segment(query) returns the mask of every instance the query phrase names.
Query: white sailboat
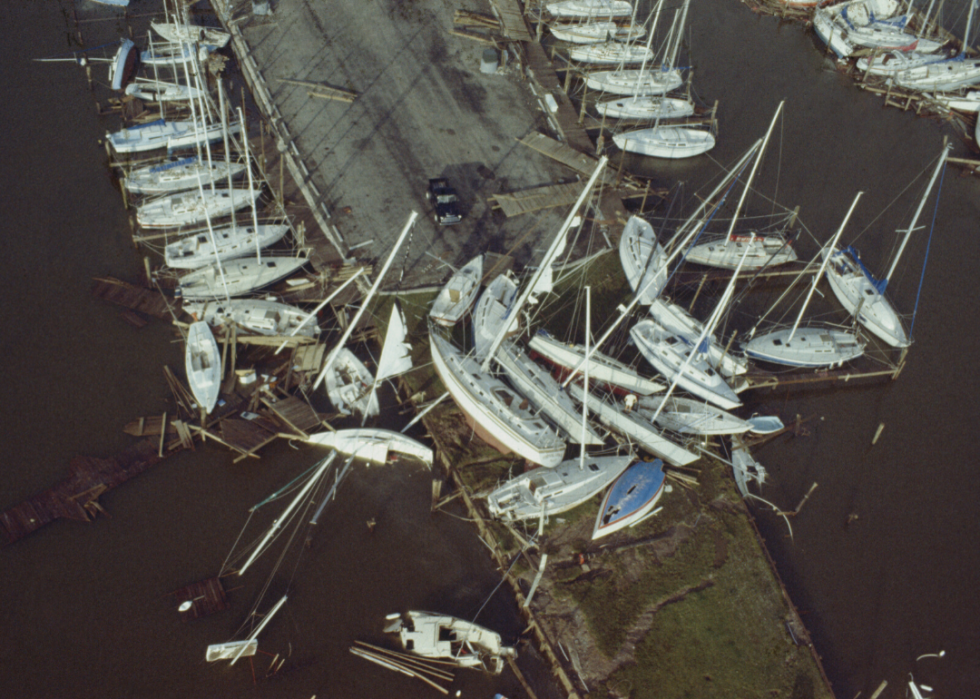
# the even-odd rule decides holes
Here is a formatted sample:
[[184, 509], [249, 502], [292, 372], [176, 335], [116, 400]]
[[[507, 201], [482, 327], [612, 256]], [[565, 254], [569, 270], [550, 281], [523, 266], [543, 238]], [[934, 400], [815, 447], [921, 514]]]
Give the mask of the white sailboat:
[[[865, 342], [860, 337], [844, 329], [816, 326], [800, 328], [799, 324], [820, 278], [828, 265], [829, 257], [824, 256], [823, 262], [813, 281], [795, 322], [791, 328], [780, 328], [752, 338], [745, 346], [746, 354], [751, 358], [776, 364], [799, 367], [826, 367], [839, 366], [864, 354]], [[859, 191], [840, 227], [828, 247], [833, 249], [862, 194]]]
[[366, 417], [378, 415], [380, 411], [376, 394], [371, 390], [375, 380], [361, 361], [348, 348], [343, 347], [336, 355], [325, 377], [326, 391], [334, 407], [343, 415], [350, 415], [355, 412]]
[[138, 224], [145, 228], [156, 228], [181, 227], [201, 223], [208, 217], [213, 219], [228, 215], [237, 210], [249, 206], [261, 196], [262, 192], [261, 186], [253, 189], [211, 189], [200, 191], [189, 191], [167, 194], [149, 200], [137, 207], [136, 218]]
[[122, 181], [122, 185], [128, 191], [135, 194], [152, 195], [183, 190], [197, 187], [199, 176], [204, 186], [229, 178], [237, 178], [245, 172], [244, 163], [203, 162], [195, 156], [188, 157], [135, 169], [126, 174]]
[[892, 77], [900, 72], [946, 59], [950, 56], [940, 53], [922, 54], [914, 51], [893, 49], [882, 52], [876, 52], [868, 56], [860, 58], [856, 63], [856, 67], [861, 74], [874, 75], [886, 77]]
[[[663, 298], [658, 298], [650, 306], [648, 310], [651, 317], [662, 327], [672, 334], [692, 344], [697, 342], [704, 329], [704, 324], [694, 318], [682, 307]], [[713, 332], [706, 335], [707, 348], [705, 354], [709, 365], [728, 378], [746, 373], [748, 369], [748, 362], [745, 357], [731, 353], [721, 346]]]
[[140, 63], [145, 66], [157, 68], [168, 68], [190, 62], [196, 57], [201, 60], [206, 59], [207, 54], [218, 47], [211, 45], [202, 45], [197, 52], [194, 44], [165, 42], [152, 44], [149, 48], [140, 52]]
[[182, 307], [183, 311], [198, 321], [204, 321], [213, 326], [238, 325], [246, 331], [261, 335], [278, 337], [292, 334], [312, 338], [319, 334], [320, 328], [316, 322], [309, 322], [309, 314], [294, 306], [264, 299], [249, 299], [248, 298], [185, 302]]
[[639, 295], [641, 304], [648, 305], [652, 304], [662, 291], [667, 282], [668, 272], [665, 264], [666, 254], [659, 242], [651, 224], [644, 219], [634, 215], [627, 222], [621, 235], [619, 247], [620, 260], [627, 280], [634, 292]]
[[310, 435], [306, 442], [334, 450], [343, 454], [367, 461], [380, 464], [387, 463], [390, 451], [407, 455], [419, 460], [431, 467], [433, 460], [433, 453], [432, 449], [400, 433], [378, 428], [361, 428], [330, 430]]
[[[116, 132], [106, 134], [106, 138], [116, 153], [123, 154], [139, 153], [162, 148], [173, 149], [192, 147], [205, 141], [214, 142], [222, 138], [222, 124], [198, 124], [196, 129], [192, 121], [166, 121], [162, 119], [149, 123], [126, 128]], [[230, 133], [239, 133], [242, 125], [237, 122], [228, 126]]]
[[641, 461], [634, 464], [620, 476], [605, 495], [600, 506], [593, 529], [592, 537], [593, 541], [625, 528], [634, 526], [648, 517], [665, 490], [665, 475], [662, 462], [657, 459], [651, 462]]
[[487, 497], [488, 508], [491, 515], [499, 519], [512, 521], [546, 517], [568, 511], [587, 501], [610, 485], [634, 460], [632, 456], [612, 456], [608, 457], [586, 458], [584, 467], [580, 468], [579, 458], [566, 460], [553, 469], [537, 469], [515, 476], [492, 491]]
[[539, 354], [545, 359], [565, 372], [580, 371], [584, 368], [586, 355], [589, 354], [588, 371], [592, 380], [602, 383], [620, 392], [641, 395], [649, 395], [664, 390], [664, 386], [658, 382], [640, 375], [632, 368], [594, 349], [588, 352], [582, 345], [575, 345], [559, 341], [544, 330], [540, 330], [529, 341], [530, 348]]
[[650, 453], [675, 466], [682, 466], [692, 463], [698, 459], [699, 455], [677, 444], [658, 431], [646, 418], [634, 412], [625, 411], [617, 402], [605, 401], [591, 392], [587, 396], [581, 387], [572, 382], [568, 387], [570, 393], [575, 400], [586, 403], [589, 412], [594, 413], [604, 425], [628, 438]]
[[[165, 246], [164, 257], [167, 266], [176, 269], [195, 269], [212, 264], [217, 260], [224, 260], [253, 255], [257, 247], [263, 249], [281, 240], [289, 229], [287, 224], [271, 224], [259, 225], [257, 230], [254, 226], [238, 225], [234, 226], [229, 224], [181, 238]], [[221, 214], [211, 212], [215, 217]]]
[[741, 405], [741, 401], [725, 381], [723, 377], [709, 365], [703, 353], [695, 346], [661, 328], [652, 320], [642, 320], [630, 329], [630, 335], [647, 361], [670, 381], [675, 379], [681, 388], [725, 409], [733, 409]]
[[548, 24], [548, 29], [557, 40], [575, 44], [589, 44], [601, 42], [611, 39], [621, 41], [630, 41], [642, 37], [646, 29], [641, 25], [622, 26], [612, 21], [590, 20], [579, 22], [565, 22]]
[[186, 101], [200, 98], [203, 92], [199, 89], [184, 85], [156, 80], [138, 79], [125, 87], [125, 94], [129, 95], [148, 102], [165, 102]]
[[693, 157], [705, 153], [717, 145], [713, 134], [706, 130], [686, 127], [670, 126], [657, 126], [653, 127], [615, 134], [613, 140], [617, 147], [624, 151], [652, 157], [668, 159], [679, 159]]
[[120, 46], [110, 64], [108, 77], [110, 85], [113, 90], [122, 90], [124, 86], [124, 82], [131, 79], [137, 63], [140, 53], [133, 42], [129, 39], [124, 38], [121, 42]]
[[563, 18], [602, 18], [629, 17], [633, 11], [633, 5], [627, 0], [559, 0], [561, 1], [548, 3], [545, 7], [548, 13], [554, 17]]
[[609, 118], [651, 120], [664, 120], [685, 118], [694, 114], [694, 105], [690, 100], [685, 99], [651, 95], [634, 95], [597, 103], [596, 108], [599, 114]]
[[151, 21], [150, 27], [160, 36], [167, 41], [173, 43], [198, 44], [223, 48], [230, 42], [230, 34], [220, 29], [186, 24]]
[[441, 659], [452, 663], [460, 667], [482, 669], [492, 674], [500, 674], [507, 658], [516, 657], [517, 653], [514, 648], [503, 645], [500, 635], [474, 623], [453, 617], [421, 611], [410, 611], [403, 614], [391, 614], [387, 616], [384, 633], [397, 634], [402, 647], [413, 654], [428, 658]]
[[229, 297], [241, 296], [274, 283], [292, 274], [308, 262], [308, 258], [301, 256], [281, 256], [279, 257], [264, 257], [260, 261], [250, 257], [234, 259], [195, 270], [181, 277], [178, 289], [183, 299], [225, 299]]
[[937, 51], [942, 44], [926, 37], [917, 37], [904, 31], [909, 16], [902, 14], [904, 4], [899, 0], [852, 0], [842, 3], [817, 8], [813, 15], [813, 27], [818, 36], [839, 57], [846, 57], [863, 47], [877, 47], [915, 49], [922, 53]]
[[474, 346], [474, 356], [481, 361], [485, 358], [500, 328], [506, 323], [506, 336], [510, 337], [519, 331], [519, 318], [511, 312], [517, 295], [518, 286], [508, 273], [499, 275], [489, 284], [480, 296], [472, 315], [472, 322]]
[[430, 327], [429, 335], [432, 357], [438, 375], [476, 433], [486, 442], [503, 453], [516, 453], [528, 460], [546, 467], [556, 467], [563, 459], [566, 443], [545, 420], [531, 412], [527, 401], [488, 372], [484, 371], [474, 359], [463, 355]]
[[616, 41], [607, 41], [602, 43], [592, 44], [576, 45], [569, 50], [569, 58], [574, 61], [596, 65], [624, 65], [641, 63], [653, 57], [652, 51], [648, 47]]
[[222, 371], [221, 358], [217, 343], [207, 323], [199, 320], [189, 326], [185, 350], [185, 366], [189, 387], [198, 405], [205, 413], [209, 413], [214, 409], [219, 395]]
[[564, 392], [556, 380], [545, 370], [525, 354], [523, 350], [513, 343], [503, 343], [495, 357], [513, 386], [532, 403], [532, 405], [558, 427], [569, 442], [598, 445], [603, 443], [603, 439], [591, 428], [586, 427], [585, 436], [583, 442], [579, 413], [569, 396]]
[[715, 237], [691, 247], [684, 256], [686, 261], [703, 265], [727, 269], [734, 269], [739, 266], [748, 271], [755, 271], [765, 266], [783, 264], [796, 260], [796, 254], [788, 240], [781, 235], [759, 235], [754, 231], [747, 234], [735, 232], [735, 224], [741, 212], [772, 133], [783, 106], [782, 101], [777, 108], [752, 167], [729, 225], [727, 233], [722, 237]]
[[472, 305], [478, 295], [483, 272], [483, 255], [478, 255], [461, 268], [455, 272], [436, 298], [428, 316], [437, 323], [446, 327], [450, 327], [460, 320]]
[[939, 157], [936, 167], [898, 250], [886, 275], [880, 279], [875, 279], [861, 261], [857, 251], [851, 246], [838, 251], [835, 247], [823, 250], [823, 254], [831, 259], [826, 271], [827, 278], [834, 293], [846, 310], [866, 328], [889, 345], [898, 348], [908, 347], [911, 342], [894, 307], [884, 295], [887, 285], [916, 226], [920, 215], [936, 181], [945, 165], [949, 147], [944, 147]]
[[666, 429], [684, 435], [716, 435], [739, 434], [749, 431], [752, 427], [750, 423], [737, 417], [706, 402], [681, 396], [661, 397], [657, 396], [641, 397], [634, 410], [641, 415], [652, 420], [656, 414], [656, 424]]

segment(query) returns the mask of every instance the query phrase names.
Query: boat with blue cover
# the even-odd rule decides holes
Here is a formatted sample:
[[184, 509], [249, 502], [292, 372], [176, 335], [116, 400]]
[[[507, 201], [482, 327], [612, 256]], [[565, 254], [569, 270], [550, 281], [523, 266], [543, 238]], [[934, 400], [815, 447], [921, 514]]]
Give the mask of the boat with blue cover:
[[628, 468], [614, 483], [604, 497], [594, 526], [592, 538], [594, 540], [635, 524], [644, 518], [651, 512], [663, 493], [665, 486], [665, 474], [663, 470], [663, 463], [659, 458], [652, 461], [640, 461]]

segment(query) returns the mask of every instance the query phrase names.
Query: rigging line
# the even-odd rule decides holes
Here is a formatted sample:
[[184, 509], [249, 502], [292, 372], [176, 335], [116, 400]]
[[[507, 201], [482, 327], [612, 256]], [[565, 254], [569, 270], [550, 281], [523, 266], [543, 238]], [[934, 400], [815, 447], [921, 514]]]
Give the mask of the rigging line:
[[939, 203], [946, 170], [948, 165], [944, 163], [943, 172], [939, 182], [931, 228], [927, 243], [926, 250], [919, 282], [909, 330], [909, 339], [911, 339], [918, 306], [919, 304], [924, 277], [927, 264], [937, 216], [939, 207]]
[[[243, 536], [254, 513], [250, 511], [245, 524], [240, 531], [232, 547], [222, 564], [217, 577], [221, 577], [228, 568], [230, 561], [232, 561], [232, 556]], [[239, 554], [239, 559], [242, 554]]]
[[[479, 617], [483, 610], [501, 586], [516, 563], [524, 553], [526, 549], [521, 549], [513, 558], [508, 568], [498, 583], [490, 593], [478, 610], [471, 621], [474, 624]], [[532, 537], [528, 542], [528, 548], [536, 544], [536, 537]]]

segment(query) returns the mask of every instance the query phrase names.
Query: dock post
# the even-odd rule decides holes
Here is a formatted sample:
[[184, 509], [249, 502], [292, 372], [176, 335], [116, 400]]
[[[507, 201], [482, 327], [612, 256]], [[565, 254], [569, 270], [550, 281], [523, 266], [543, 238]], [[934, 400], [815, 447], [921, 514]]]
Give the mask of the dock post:
[[165, 441], [167, 413], [164, 411], [162, 416], [161, 423], [161, 430], [158, 451], [158, 456], [161, 457], [163, 456], [163, 449]]
[[693, 308], [696, 301], [704, 285], [707, 280], [708, 275], [704, 274], [699, 284], [695, 294], [691, 301], [688, 310], [689, 314]]
[[443, 483], [440, 479], [433, 479], [431, 487], [431, 503], [430, 510], [435, 511], [437, 504], [440, 500]]

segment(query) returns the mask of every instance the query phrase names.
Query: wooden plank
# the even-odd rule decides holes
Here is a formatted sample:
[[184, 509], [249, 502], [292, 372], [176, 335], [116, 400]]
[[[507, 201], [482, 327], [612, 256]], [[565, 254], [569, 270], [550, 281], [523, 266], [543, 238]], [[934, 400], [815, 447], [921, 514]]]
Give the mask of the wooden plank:
[[566, 184], [547, 185], [528, 190], [492, 195], [492, 199], [508, 218], [519, 215], [548, 208], [574, 205], [584, 186], [583, 181]]
[[517, 0], [491, 0], [491, 7], [495, 15], [499, 18], [503, 35], [514, 40], [526, 42], [532, 42], [532, 37], [528, 30], [520, 4]]

